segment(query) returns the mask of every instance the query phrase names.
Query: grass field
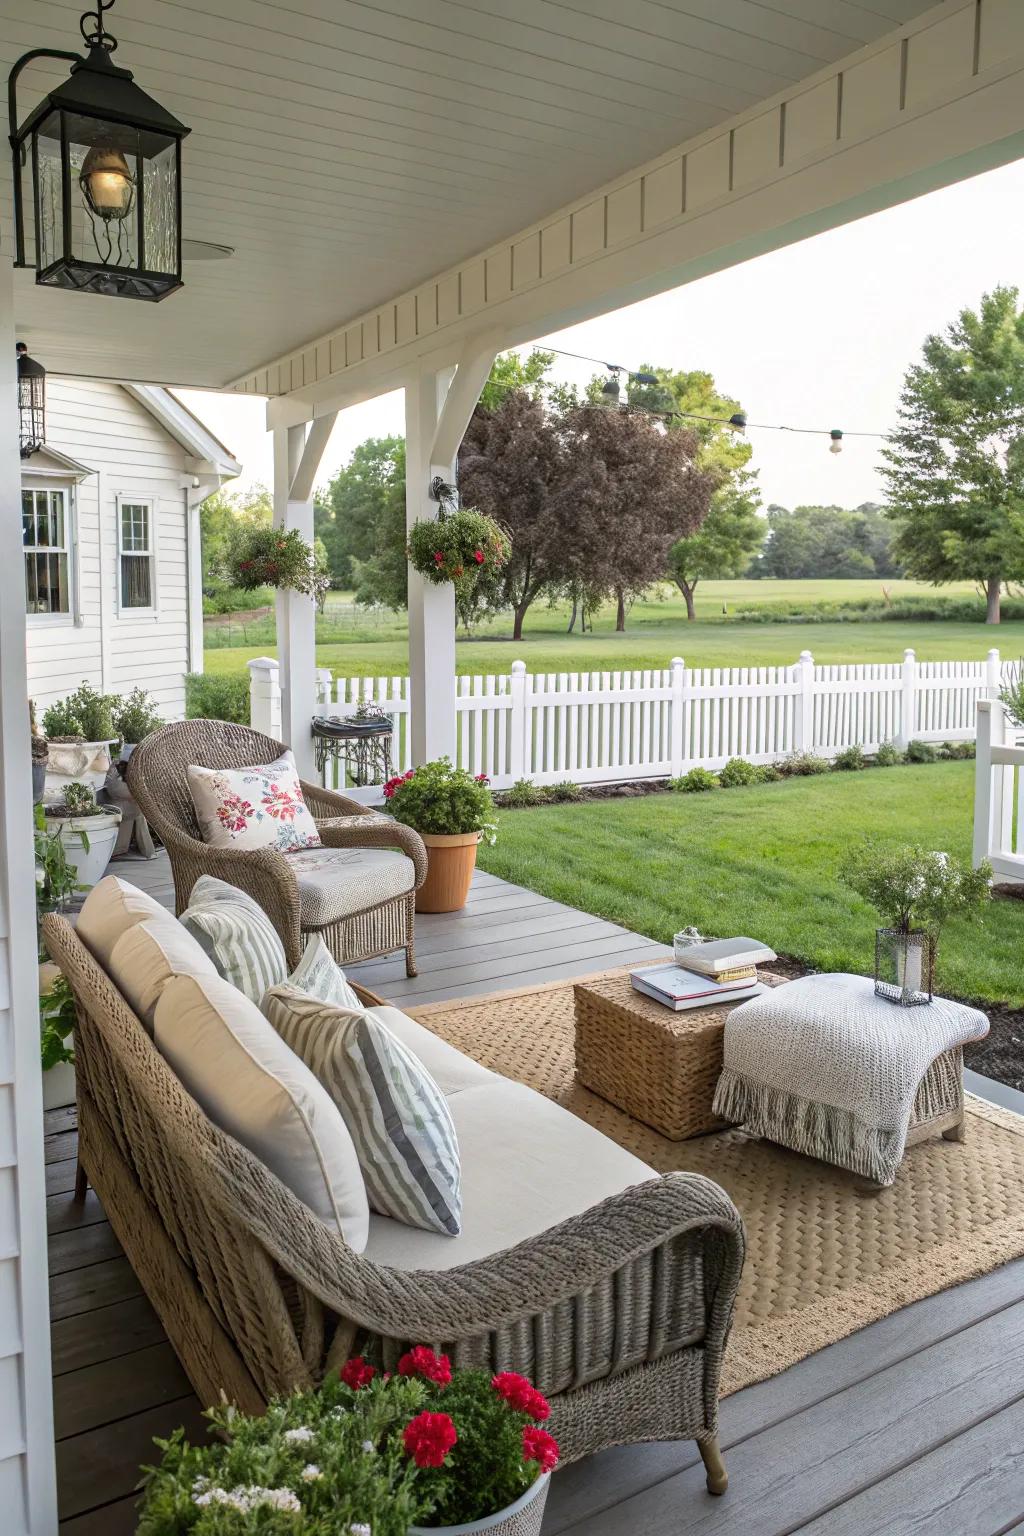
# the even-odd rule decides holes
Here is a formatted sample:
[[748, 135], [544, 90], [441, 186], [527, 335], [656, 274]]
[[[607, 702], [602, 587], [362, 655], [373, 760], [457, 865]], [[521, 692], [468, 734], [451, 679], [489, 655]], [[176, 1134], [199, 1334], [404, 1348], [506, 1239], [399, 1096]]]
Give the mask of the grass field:
[[[510, 641], [511, 622], [505, 615], [488, 623], [471, 637], [458, 639], [457, 668], [462, 675], [508, 671], [514, 659], [524, 659], [531, 671], [569, 671], [662, 668], [677, 654], [694, 666], [790, 664], [807, 647], [819, 661], [897, 661], [909, 645], [925, 660], [981, 658], [993, 643], [1012, 658], [1024, 651], [1024, 622], [1005, 623], [997, 629], [967, 622], [783, 622], [770, 624], [727, 620], [721, 609], [800, 601], [831, 602], [882, 598], [882, 582], [853, 580], [828, 582], [706, 582], [697, 589], [698, 620], [688, 624], [680, 595], [635, 604], [624, 634], [616, 634], [610, 608], [597, 615], [593, 633], [567, 635], [568, 609], [538, 604], [528, 612], [524, 640]], [[317, 662], [339, 675], [403, 674], [408, 671], [405, 616], [356, 611], [346, 594], [335, 594], [318, 629]], [[276, 653], [272, 620], [248, 625], [222, 624], [207, 629], [206, 671], [220, 675], [240, 674], [250, 656]], [[917, 582], [886, 582], [886, 590], [894, 597], [913, 595], [935, 597], [934, 589]], [[943, 594], [967, 596], [973, 589], [966, 584], [943, 590]]]
[[[828, 775], [700, 795], [664, 794], [501, 813], [497, 845], [480, 849], [480, 865], [495, 874], [670, 944], [674, 932], [689, 923], [710, 935], [748, 934], [819, 969], [871, 974], [876, 917], [872, 909], [841, 885], [836, 872], [845, 850], [868, 832], [880, 841], [915, 842], [970, 857], [974, 765], [967, 761]], [[1005, 899], [990, 902], [976, 921], [955, 920], [944, 930], [939, 950], [938, 985], [942, 991], [959, 997], [1024, 1005], [1024, 903]]]

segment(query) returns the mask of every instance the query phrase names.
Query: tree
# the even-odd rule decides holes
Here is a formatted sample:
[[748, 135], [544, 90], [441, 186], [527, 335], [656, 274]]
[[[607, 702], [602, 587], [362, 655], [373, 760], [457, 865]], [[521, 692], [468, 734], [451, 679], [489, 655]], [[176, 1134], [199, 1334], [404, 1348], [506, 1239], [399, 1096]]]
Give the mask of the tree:
[[588, 403], [575, 407], [562, 418], [559, 429], [564, 457], [564, 477], [552, 504], [557, 523], [572, 528], [572, 540], [563, 539], [563, 559], [569, 576], [581, 576], [591, 588], [609, 593], [616, 601], [616, 630], [625, 630], [626, 607], [665, 572], [669, 549], [677, 539], [696, 531], [706, 518], [719, 477], [714, 469], [700, 465], [700, 445], [696, 435], [685, 431], [665, 432], [649, 414], [628, 409], [602, 408]]
[[999, 286], [983, 296], [978, 311], [966, 307], [944, 333], [926, 338], [921, 360], [906, 372], [896, 426], [886, 441], [883, 472], [889, 491], [889, 513], [898, 530], [894, 548], [909, 574], [939, 585], [963, 578], [983, 583], [987, 594], [987, 623], [999, 623], [1001, 585], [1024, 579], [1024, 313], [1018, 309], [1018, 289]]
[[672, 544], [668, 559], [668, 573], [685, 597], [688, 621], [695, 618], [694, 594], [699, 580], [743, 576], [766, 537], [766, 524], [758, 512], [758, 496], [750, 472], [738, 471], [713, 493], [707, 518], [696, 531]]
[[554, 354], [534, 349], [524, 360], [515, 351], [499, 354], [493, 363], [488, 380], [483, 387], [477, 408], [493, 412], [500, 406], [506, 396], [513, 390], [525, 393], [534, 399], [541, 399], [546, 385], [546, 377], [554, 361]]
[[[347, 587], [354, 584], [357, 564], [373, 561], [380, 552], [380, 525], [386, 521], [397, 490], [404, 500], [405, 452], [404, 439], [397, 436], [367, 439], [355, 448], [348, 462], [337, 471], [324, 492], [318, 494], [314, 512], [314, 531], [323, 541], [333, 582], [338, 586]], [[404, 546], [404, 520], [400, 540]]]
[[390, 451], [391, 473], [382, 495], [375, 501], [374, 516], [369, 539], [361, 546], [368, 551], [363, 557], [353, 556], [351, 574], [357, 602], [368, 605], [381, 604], [395, 610], [407, 607], [408, 571], [405, 549], [406, 541], [406, 449], [404, 439], [396, 438]]
[[892, 548], [894, 529], [875, 504], [866, 503], [853, 511], [835, 506], [799, 506], [791, 510], [773, 504], [767, 509], [768, 542], [750, 574], [779, 579], [840, 579], [882, 577], [899, 575]]
[[202, 581], [205, 588], [215, 584], [220, 580], [220, 572], [228, 556], [233, 538], [239, 525], [247, 523], [271, 523], [273, 514], [272, 499], [266, 487], [258, 485], [245, 492], [217, 491], [200, 503], [200, 529]]

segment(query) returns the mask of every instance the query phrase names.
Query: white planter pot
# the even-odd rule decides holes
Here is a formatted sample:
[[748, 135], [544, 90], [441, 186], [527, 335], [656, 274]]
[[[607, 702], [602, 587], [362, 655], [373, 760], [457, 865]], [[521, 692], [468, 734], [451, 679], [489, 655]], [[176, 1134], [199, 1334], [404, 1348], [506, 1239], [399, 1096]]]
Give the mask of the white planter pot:
[[75, 1069], [71, 1063], [61, 1062], [43, 1073], [43, 1102], [44, 1110], [50, 1110], [74, 1104], [76, 1100], [76, 1090]]
[[59, 801], [66, 786], [73, 782], [86, 783], [97, 792], [103, 788], [111, 763], [110, 748], [118, 738], [107, 741], [70, 744], [52, 743], [50, 751], [51, 761], [59, 761], [62, 755], [69, 753], [81, 754], [79, 772], [61, 771], [48, 765], [45, 784], [45, 799], [50, 802]]
[[[76, 872], [78, 884], [90, 890], [103, 877], [115, 845], [122, 812], [114, 810], [96, 816], [63, 818], [46, 816], [46, 829], [50, 834], [59, 831], [67, 862]], [[88, 842], [88, 849], [82, 834]]]
[[495, 1514], [473, 1522], [453, 1526], [409, 1527], [409, 1536], [475, 1536], [479, 1533], [487, 1533], [491, 1536], [539, 1536], [550, 1483], [551, 1473], [542, 1473], [516, 1503]]

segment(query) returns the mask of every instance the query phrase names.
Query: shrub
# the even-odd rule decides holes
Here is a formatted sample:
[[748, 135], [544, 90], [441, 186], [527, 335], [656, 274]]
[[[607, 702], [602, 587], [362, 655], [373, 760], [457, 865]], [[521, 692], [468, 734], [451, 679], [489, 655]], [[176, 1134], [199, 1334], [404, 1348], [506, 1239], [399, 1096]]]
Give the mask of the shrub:
[[757, 768], [744, 758], [730, 758], [718, 774], [720, 786], [727, 788], [748, 786], [757, 782]]
[[428, 835], [453, 835], [482, 832], [488, 842], [494, 843], [495, 809], [487, 775], [474, 776], [465, 769], [455, 768], [446, 756], [393, 777], [384, 785], [383, 792], [390, 814], [398, 821]]
[[934, 744], [918, 740], [914, 740], [909, 743], [906, 754], [906, 760], [911, 763], [931, 763], [936, 761], [938, 757], [937, 749]]
[[971, 741], [962, 741], [958, 742], [946, 742], [942, 744], [939, 755], [943, 758], [949, 760], [967, 760], [976, 758], [976, 744]]
[[784, 775], [779, 766], [773, 763], [757, 765], [755, 769], [757, 783], [774, 783], [782, 780]]
[[779, 766], [783, 777], [804, 776], [813, 776], [827, 773], [831, 770], [828, 760], [809, 752], [791, 754]]
[[224, 583], [211, 583], [204, 588], [203, 599], [203, 616], [225, 615], [238, 612], [247, 612], [272, 605], [274, 601], [274, 590], [270, 587], [247, 590]]
[[518, 780], [507, 790], [502, 794], [502, 804], [515, 808], [527, 808], [546, 803], [551, 797], [545, 788], [535, 785], [531, 779], [523, 778]]
[[904, 754], [891, 742], [883, 742], [876, 751], [874, 758], [875, 765], [881, 767], [889, 767], [901, 764], [904, 760]]
[[572, 781], [562, 781], [551, 786], [549, 790], [550, 799], [556, 802], [577, 802], [583, 798], [583, 790], [580, 785]]
[[694, 767], [685, 774], [669, 781], [671, 789], [683, 793], [693, 793], [704, 792], [717, 789], [720, 785], [717, 776], [708, 769], [701, 767]]
[[944, 922], [952, 915], [969, 911], [988, 898], [992, 871], [986, 861], [975, 871], [967, 862], [945, 852], [929, 850], [917, 845], [878, 846], [867, 841], [848, 855], [840, 869], [841, 878], [879, 913], [886, 925], [905, 933], [918, 929], [930, 934], [934, 943]]
[[165, 723], [156, 708], [155, 701], [139, 686], [131, 691], [114, 712], [114, 725], [123, 742], [127, 744], [137, 744]]
[[832, 768], [836, 771], [858, 771], [867, 768], [867, 761], [859, 744], [853, 744], [836, 754], [832, 762]]
[[248, 725], [250, 721], [250, 694], [248, 673], [241, 676], [218, 676], [200, 673], [186, 674], [186, 714], [188, 718], [207, 718]]
[[114, 722], [114, 710], [120, 706], [120, 698], [101, 694], [84, 680], [75, 692], [47, 709], [43, 715], [42, 724], [46, 736], [52, 740], [62, 738], [78, 738], [89, 742], [110, 741], [116, 739], [117, 733]]

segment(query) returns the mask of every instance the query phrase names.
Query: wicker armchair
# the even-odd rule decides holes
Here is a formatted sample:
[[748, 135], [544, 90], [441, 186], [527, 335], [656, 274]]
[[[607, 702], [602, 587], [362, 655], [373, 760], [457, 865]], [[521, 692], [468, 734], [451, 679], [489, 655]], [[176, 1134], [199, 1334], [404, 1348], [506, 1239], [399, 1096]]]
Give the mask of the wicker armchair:
[[174, 878], [177, 913], [186, 908], [193, 885], [205, 873], [245, 890], [265, 909], [281, 935], [291, 969], [298, 965], [304, 943], [312, 933], [321, 933], [339, 963], [346, 964], [405, 949], [407, 975], [415, 975], [414, 924], [415, 893], [426, 877], [426, 851], [418, 833], [344, 796], [303, 780], [303, 793], [326, 849], [399, 849], [412, 861], [412, 884], [404, 892], [336, 917], [321, 912], [319, 902], [308, 900], [297, 879], [295, 857], [273, 849], [246, 850], [213, 848], [203, 842], [187, 782], [187, 767], [234, 768], [271, 763], [285, 751], [283, 744], [244, 726], [204, 718], [170, 724], [153, 733], [137, 746], [129, 763], [128, 782], [132, 795], [167, 847]]
[[697, 1175], [673, 1174], [641, 1183], [508, 1250], [450, 1270], [401, 1272], [354, 1253], [247, 1150], [212, 1124], [174, 1076], [124, 998], [62, 917], [49, 916], [42, 925], [47, 949], [71, 984], [77, 1007], [75, 1039], [80, 1161], [202, 1402], [216, 1402], [222, 1392], [246, 1411], [259, 1412], [270, 1396], [314, 1384], [360, 1347], [377, 1352], [391, 1369], [404, 1349], [421, 1341], [445, 1350], [457, 1364], [522, 1371], [552, 1400], [551, 1425], [567, 1462], [621, 1442], [694, 1438], [701, 1449], [711, 1493], [724, 1492], [726, 1476], [716, 1441], [719, 1379], [744, 1252], [741, 1218], [721, 1188]]

